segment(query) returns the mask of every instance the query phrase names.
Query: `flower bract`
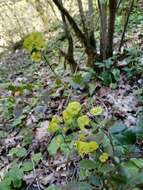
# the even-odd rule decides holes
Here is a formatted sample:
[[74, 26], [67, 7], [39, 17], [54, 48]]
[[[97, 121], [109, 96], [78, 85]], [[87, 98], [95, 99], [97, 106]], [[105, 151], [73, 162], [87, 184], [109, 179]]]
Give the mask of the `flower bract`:
[[93, 108], [90, 110], [90, 113], [94, 116], [98, 116], [102, 114], [103, 110], [104, 109], [100, 106], [97, 106]]
[[103, 153], [99, 158], [99, 160], [103, 163], [104, 163], [108, 160], [109, 156], [108, 153]]
[[89, 125], [90, 121], [89, 117], [85, 115], [81, 116], [77, 119], [77, 121], [78, 125], [80, 129], [84, 129], [84, 127]]
[[33, 61], [38, 62], [40, 62], [42, 58], [42, 56], [40, 52], [38, 50], [37, 52], [33, 52], [31, 57]]
[[94, 141], [89, 142], [85, 142], [78, 140], [80, 141], [76, 141], [76, 148], [80, 155], [83, 156], [87, 154], [91, 153], [97, 150], [98, 148], [98, 144]]

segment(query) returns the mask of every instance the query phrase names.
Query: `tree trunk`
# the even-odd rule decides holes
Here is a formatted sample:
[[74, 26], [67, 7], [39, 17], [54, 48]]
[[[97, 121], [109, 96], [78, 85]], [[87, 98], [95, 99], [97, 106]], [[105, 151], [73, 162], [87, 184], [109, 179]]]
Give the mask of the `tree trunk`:
[[93, 47], [90, 42], [89, 44], [87, 38], [88, 37], [86, 33], [85, 35], [80, 29], [74, 20], [66, 9], [61, 4], [59, 0], [53, 0], [54, 3], [58, 8], [64, 15], [72, 28], [74, 31], [77, 37], [84, 46], [85, 47], [85, 51], [88, 57], [88, 62], [89, 66], [92, 66], [93, 63], [97, 54], [96, 51], [95, 47], [94, 49]]
[[107, 57], [107, 41], [108, 43], [107, 36], [108, 38], [107, 33], [107, 5], [106, 1], [105, 3], [102, 2], [101, 4], [100, 0], [98, 0], [98, 3], [100, 15], [100, 55], [102, 60], [105, 60]]
[[109, 0], [109, 16], [108, 31], [108, 35], [107, 50], [107, 58], [112, 57], [113, 55], [113, 41], [114, 35], [115, 21], [117, 4], [117, 0]]
[[[72, 35], [71, 35], [68, 24], [64, 15], [62, 11], [61, 14], [61, 15], [63, 22], [64, 29], [65, 35], [68, 41], [68, 52], [66, 53], [61, 50], [62, 55], [64, 56], [66, 60], [69, 64], [72, 72], [74, 73], [75, 72], [77, 68], [77, 64], [75, 60], [74, 59], [74, 48]], [[62, 4], [62, 0], [60, 0], [61, 6]]]
[[89, 26], [88, 31], [89, 29], [88, 33], [89, 37], [89, 42], [94, 49], [96, 50], [96, 42], [94, 34], [94, 11], [93, 4], [93, 0], [88, 0], [88, 16], [89, 22], [88, 20], [89, 25], [88, 23]]

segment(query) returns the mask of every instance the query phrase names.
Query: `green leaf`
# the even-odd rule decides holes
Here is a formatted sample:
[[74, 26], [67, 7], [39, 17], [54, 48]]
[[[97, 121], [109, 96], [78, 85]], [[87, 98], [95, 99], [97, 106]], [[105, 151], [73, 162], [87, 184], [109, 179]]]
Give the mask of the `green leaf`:
[[107, 71], [103, 71], [100, 76], [100, 77], [102, 80], [104, 85], [108, 86], [108, 84], [109, 86], [111, 82], [112, 84], [112, 76], [111, 72]]
[[123, 145], [130, 145], [130, 144], [134, 145], [136, 142], [136, 134], [133, 130], [132, 132], [132, 129], [128, 129], [126, 130], [119, 133], [121, 134], [118, 134], [114, 135], [114, 136], [118, 143], [122, 144]]
[[138, 168], [143, 169], [143, 159], [139, 159], [133, 158], [131, 160]]
[[126, 162], [128, 163], [122, 163], [121, 165], [121, 169], [122, 173], [127, 179], [131, 179], [134, 175], [137, 175], [139, 170], [137, 166], [133, 163], [130, 161]]
[[67, 144], [66, 143], [62, 143], [60, 146], [60, 150], [66, 155], [69, 155], [71, 153]]
[[32, 162], [26, 162], [22, 165], [22, 169], [24, 172], [28, 172], [33, 170], [33, 166]]
[[138, 127], [143, 129], [143, 116], [142, 115], [140, 116], [139, 117], [137, 124]]
[[121, 123], [118, 123], [110, 128], [110, 132], [113, 134], [117, 134], [123, 132], [126, 128], [127, 130], [127, 126]]
[[4, 182], [0, 182], [0, 190], [11, 190], [10, 186]]
[[15, 162], [9, 172], [5, 175], [5, 180], [7, 183], [7, 184], [11, 185], [9, 184], [14, 184], [12, 185], [16, 188], [20, 188], [22, 184], [23, 175], [24, 175], [22, 168], [21, 170], [20, 168]]
[[18, 156], [16, 157], [21, 157], [19, 158], [26, 156], [27, 152], [28, 151], [24, 148], [19, 148], [19, 149], [16, 155]]
[[15, 156], [21, 158], [25, 156], [26, 156], [27, 152], [27, 150], [26, 149], [22, 147], [17, 147], [19, 148], [12, 148], [9, 153], [9, 155]]
[[100, 168], [99, 166], [99, 171], [104, 173], [104, 174], [114, 171], [115, 167], [113, 164], [107, 164], [109, 163], [105, 164], [103, 164]]
[[92, 190], [93, 189], [91, 185], [89, 183], [83, 182], [73, 182], [69, 183], [66, 187], [67, 190], [71, 190], [69, 189], [74, 190]]
[[14, 180], [13, 178], [13, 186], [16, 188], [20, 188], [22, 185], [22, 178], [17, 177], [16, 176]]
[[111, 89], [114, 90], [117, 88], [117, 83], [115, 82], [116, 83], [111, 83], [110, 86]]
[[91, 160], [84, 160], [80, 161], [80, 166], [81, 168], [90, 169], [88, 170], [93, 169], [97, 168], [96, 162], [95, 162]]
[[33, 154], [32, 157], [32, 162], [33, 160], [36, 165], [40, 162], [41, 159], [42, 161], [42, 154], [40, 153], [35, 153], [37, 154]]
[[77, 184], [77, 186], [79, 189], [80, 190], [92, 190], [92, 186], [88, 183], [85, 182], [81, 182]]
[[48, 190], [61, 190], [58, 186], [54, 185], [52, 185], [47, 188], [45, 189]]
[[88, 71], [83, 74], [83, 81], [82, 79], [83, 84], [87, 84], [92, 78], [94, 75], [95, 77], [95, 71], [94, 70], [90, 68]]
[[81, 74], [76, 74], [75, 76], [74, 74], [73, 81], [77, 84], [81, 84], [82, 83], [82, 79], [83, 79]]
[[55, 155], [60, 146], [60, 145], [57, 144], [55, 138], [51, 141], [51, 142], [48, 147], [48, 151], [50, 155]]
[[90, 176], [89, 179], [90, 184], [95, 185], [93, 186], [100, 187], [101, 186], [100, 179], [100, 177], [98, 176]]
[[95, 91], [97, 87], [98, 86], [94, 83], [90, 83], [88, 84], [89, 88], [89, 93], [91, 97]]
[[115, 68], [112, 70], [112, 73], [114, 77], [115, 81], [119, 81], [120, 79], [120, 70]]

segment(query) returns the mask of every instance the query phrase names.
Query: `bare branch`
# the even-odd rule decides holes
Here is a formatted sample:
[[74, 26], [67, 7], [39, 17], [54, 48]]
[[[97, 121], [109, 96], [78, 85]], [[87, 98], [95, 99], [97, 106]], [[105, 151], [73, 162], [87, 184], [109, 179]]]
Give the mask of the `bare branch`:
[[100, 0], [98, 0], [98, 4], [100, 15], [100, 34], [101, 32], [100, 37], [100, 54], [103, 59], [106, 59], [107, 55], [106, 56], [107, 52], [106, 54], [107, 50], [107, 3], [101, 3]]
[[85, 36], [79, 28], [75, 21], [74, 20], [68, 12], [60, 3], [58, 0], [53, 0], [53, 1], [58, 8], [65, 16], [73, 29], [76, 35], [81, 42], [83, 44], [84, 44], [85, 47], [87, 47], [87, 41]]
[[134, 4], [134, 0], [131, 0], [131, 1], [128, 12], [126, 21], [124, 26], [123, 33], [122, 34], [120, 43], [118, 51], [120, 52], [121, 51], [121, 47], [122, 47], [125, 36], [126, 31], [128, 24], [130, 15]]
[[88, 20], [89, 26], [88, 28], [89, 32], [89, 38], [90, 42], [95, 49], [96, 49], [96, 43], [94, 33], [94, 11], [93, 4], [93, 0], [88, 0], [88, 18], [89, 22]]
[[83, 5], [81, 0], [77, 0], [79, 11], [81, 19], [81, 20], [83, 27], [84, 34], [88, 35], [88, 30], [86, 24], [86, 18], [84, 14]]

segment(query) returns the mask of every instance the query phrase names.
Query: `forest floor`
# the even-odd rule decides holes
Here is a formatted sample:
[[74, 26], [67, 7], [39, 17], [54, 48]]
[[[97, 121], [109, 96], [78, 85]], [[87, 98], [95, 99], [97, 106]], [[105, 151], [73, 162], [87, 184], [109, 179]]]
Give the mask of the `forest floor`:
[[[70, 100], [76, 100], [87, 106], [92, 105], [100, 105], [104, 108], [103, 119], [107, 121], [108, 125], [114, 125], [119, 123], [127, 126], [130, 128], [136, 127], [140, 121], [140, 116], [142, 116], [143, 106], [143, 54], [141, 53], [142, 47], [143, 37], [140, 30], [135, 33], [130, 34], [129, 42], [129, 46], [132, 47], [132, 40], [135, 40], [140, 46], [139, 51], [135, 51], [135, 49], [129, 52], [127, 57], [116, 63], [121, 69], [120, 77], [116, 82], [115, 86], [105, 86], [101, 81], [97, 81], [97, 77], [91, 76], [92, 72], [91, 70], [86, 70], [82, 72], [82, 77], [88, 81], [89, 85], [81, 83], [77, 79], [80, 75], [71, 76], [69, 69], [63, 70], [63, 64], [58, 65], [53, 58], [52, 64], [56, 65], [55, 70], [61, 80], [55, 78], [55, 77], [51, 72], [49, 67], [44, 63], [36, 64], [32, 62], [29, 55], [22, 50], [19, 50], [1, 59], [0, 64], [0, 178], [1, 180], [11, 166], [12, 162], [16, 159], [20, 163], [28, 163], [33, 154], [38, 163], [37, 167], [32, 169], [32, 171], [28, 168], [23, 178], [24, 182], [28, 188], [34, 187], [38, 190], [53, 183], [61, 186], [66, 190], [71, 188], [64, 185], [74, 177], [74, 172], [76, 175], [78, 168], [78, 159], [76, 156], [67, 161], [67, 157], [58, 152], [54, 157], [50, 156], [47, 149], [48, 145], [51, 141], [52, 136], [47, 130], [49, 121], [55, 113], [60, 115]], [[15, 159], [13, 151], [17, 150], [13, 148], [21, 148], [19, 155]]]

